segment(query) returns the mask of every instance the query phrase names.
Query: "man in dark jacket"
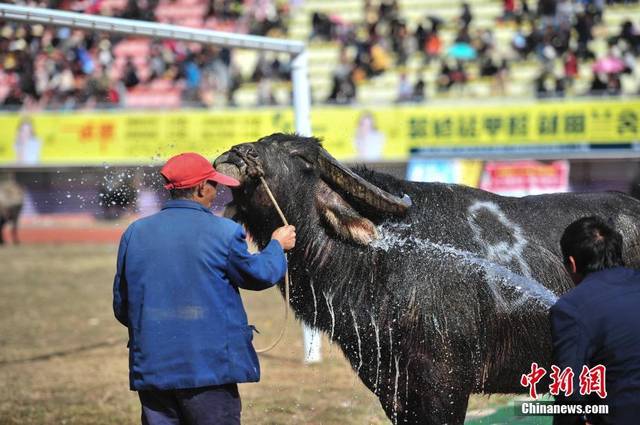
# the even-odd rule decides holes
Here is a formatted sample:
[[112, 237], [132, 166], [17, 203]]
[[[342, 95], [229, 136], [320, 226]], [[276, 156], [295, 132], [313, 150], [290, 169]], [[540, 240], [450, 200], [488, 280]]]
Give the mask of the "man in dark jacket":
[[130, 388], [139, 392], [143, 424], [239, 424], [241, 405], [236, 383], [259, 381], [260, 374], [258, 359], [252, 344], [252, 328], [248, 324], [238, 288], [261, 290], [273, 286], [285, 276], [286, 260], [283, 250], [290, 249], [295, 245], [295, 229], [291, 226], [281, 227], [274, 232], [270, 243], [258, 254], [253, 255], [248, 252], [243, 228], [235, 222], [215, 215], [210, 211], [218, 183], [232, 187], [240, 185], [235, 179], [218, 173], [204, 157], [194, 153], [186, 153], [171, 158], [161, 170], [172, 198], [159, 213], [133, 222], [121, 238], [115, 279], [113, 305], [116, 318], [129, 329], [129, 344]]
[[580, 395], [580, 390], [589, 378], [585, 375], [580, 379], [585, 365], [590, 369], [602, 364], [606, 369], [605, 388], [599, 388], [602, 396], [606, 390], [606, 397], [599, 401], [609, 406], [609, 414], [582, 418], [574, 416], [556, 416], [553, 424], [577, 424], [582, 423], [628, 425], [640, 423], [640, 272], [624, 267], [622, 252], [622, 236], [599, 217], [584, 217], [568, 226], [561, 238], [561, 247], [566, 268], [577, 286], [561, 297], [551, 309], [554, 363], [562, 370], [570, 366], [574, 373], [573, 394], [568, 397], [562, 396], [557, 397], [558, 403], [592, 403], [600, 398], [596, 395]]

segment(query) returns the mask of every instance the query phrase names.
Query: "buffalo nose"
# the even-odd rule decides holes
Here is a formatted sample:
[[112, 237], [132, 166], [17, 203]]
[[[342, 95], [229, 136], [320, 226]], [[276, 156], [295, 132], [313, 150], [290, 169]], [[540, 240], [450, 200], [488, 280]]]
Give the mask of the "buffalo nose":
[[235, 166], [240, 167], [244, 165], [244, 163], [240, 156], [233, 150], [222, 153], [218, 158], [216, 158], [213, 164], [215, 168], [222, 164], [230, 164]]
[[229, 152], [226, 152], [222, 154], [215, 159], [213, 164], [216, 169], [220, 164], [230, 162], [229, 159]]
[[233, 146], [230, 150], [225, 152], [218, 157], [214, 162], [214, 167], [217, 167], [218, 164], [229, 163], [239, 167], [246, 165], [244, 159], [244, 158], [249, 157], [254, 157], [258, 155], [250, 144], [241, 144], [239, 145]]
[[214, 168], [219, 172], [234, 178], [243, 184], [244, 177], [246, 166], [240, 157], [232, 149], [222, 154], [217, 158], [215, 160], [213, 164]]

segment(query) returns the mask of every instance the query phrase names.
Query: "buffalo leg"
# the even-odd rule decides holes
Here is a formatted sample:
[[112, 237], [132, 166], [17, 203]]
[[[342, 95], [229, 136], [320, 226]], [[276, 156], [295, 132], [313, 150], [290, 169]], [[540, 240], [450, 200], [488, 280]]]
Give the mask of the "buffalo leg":
[[452, 375], [446, 373], [448, 379], [434, 380], [434, 376], [444, 376], [439, 373], [428, 376], [421, 376], [416, 368], [407, 368], [396, 376], [387, 376], [385, 380], [386, 383], [378, 395], [383, 408], [393, 424], [422, 425], [463, 425], [471, 390], [460, 381], [454, 380]]
[[3, 244], [4, 244], [4, 236], [3, 232], [5, 223], [6, 223], [6, 219], [3, 217], [1, 218], [0, 219], [0, 245]]
[[12, 234], [13, 242], [14, 244], [18, 244], [20, 243], [18, 235], [18, 218], [17, 218], [13, 221], [12, 226]]
[[463, 390], [459, 390], [448, 387], [436, 389], [433, 394], [429, 395], [423, 393], [420, 388], [416, 388], [415, 391], [411, 391], [404, 403], [404, 408], [398, 412], [397, 424], [437, 424], [462, 425], [465, 419], [468, 401], [470, 394]]

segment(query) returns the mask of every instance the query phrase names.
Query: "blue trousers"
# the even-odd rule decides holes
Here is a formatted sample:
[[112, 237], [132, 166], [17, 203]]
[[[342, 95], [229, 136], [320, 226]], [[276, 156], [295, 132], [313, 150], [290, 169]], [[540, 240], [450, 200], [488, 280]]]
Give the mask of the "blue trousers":
[[142, 407], [142, 425], [240, 425], [241, 403], [236, 383], [225, 385], [204, 387], [200, 388], [172, 390], [147, 390], [138, 392]]

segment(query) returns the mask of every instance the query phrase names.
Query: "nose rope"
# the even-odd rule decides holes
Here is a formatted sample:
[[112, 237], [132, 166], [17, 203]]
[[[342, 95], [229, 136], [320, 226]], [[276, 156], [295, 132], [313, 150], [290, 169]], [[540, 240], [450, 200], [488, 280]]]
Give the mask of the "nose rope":
[[[232, 149], [232, 151], [240, 157], [244, 161], [247, 166], [247, 174], [252, 177], [258, 177], [264, 187], [266, 192], [285, 226], [289, 224], [273, 194], [264, 178], [264, 171], [258, 157], [257, 153], [251, 149], [245, 152], [239, 149]], [[265, 353], [277, 346], [284, 336], [288, 320], [290, 296], [289, 297], [290, 280], [287, 260], [287, 270], [285, 276], [285, 291], [284, 314], [284, 322], [277, 338], [271, 344], [264, 348], [256, 349], [256, 353]]]
[[[289, 310], [289, 300], [290, 302], [289, 292], [290, 280], [288, 266], [288, 258], [287, 261], [287, 270], [285, 276], [285, 292], [284, 315], [284, 322], [279, 335], [273, 343], [264, 348], [255, 350], [259, 353], [267, 352], [274, 348], [282, 339], [284, 336], [288, 320]], [[260, 176], [259, 178], [285, 226], [289, 224], [284, 215], [263, 176]]]

